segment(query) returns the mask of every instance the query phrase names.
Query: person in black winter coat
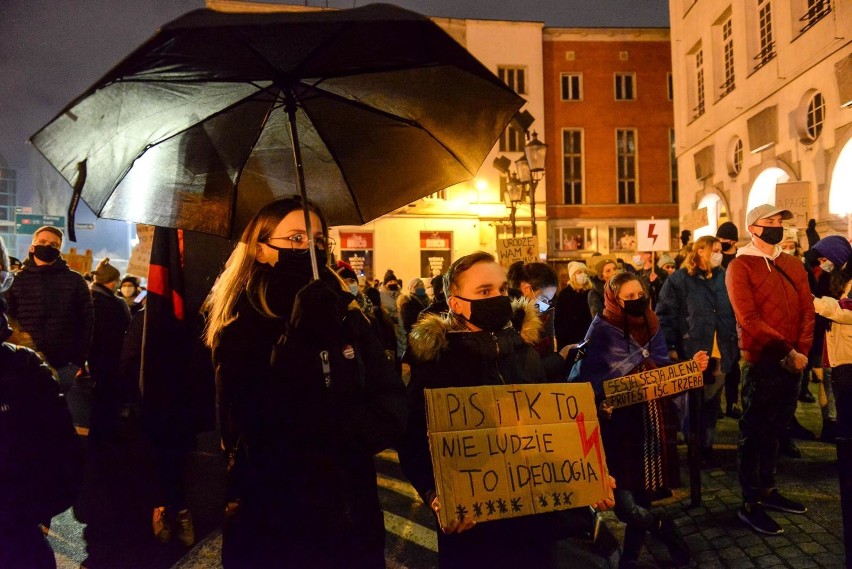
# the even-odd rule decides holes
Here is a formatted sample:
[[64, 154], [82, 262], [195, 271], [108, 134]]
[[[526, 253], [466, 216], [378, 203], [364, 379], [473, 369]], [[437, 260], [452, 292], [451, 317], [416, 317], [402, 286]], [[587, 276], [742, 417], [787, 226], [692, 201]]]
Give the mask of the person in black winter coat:
[[420, 314], [428, 305], [428, 298], [424, 283], [420, 278], [416, 278], [409, 281], [407, 289], [409, 293], [400, 295], [397, 299], [397, 304], [399, 311], [399, 320], [403, 330], [407, 336], [418, 319]]
[[580, 262], [575, 261], [568, 264], [569, 282], [559, 293], [555, 308], [555, 332], [558, 351], [568, 345], [583, 342], [592, 319], [588, 304], [588, 296], [592, 287], [586, 265]]
[[[328, 250], [327, 227], [317, 208], [311, 204], [311, 225], [307, 230], [302, 200], [287, 198], [268, 204], [250, 221], [211, 294], [206, 341], [213, 350], [223, 444], [229, 458], [227, 522], [223, 534], [222, 560], [224, 567], [384, 568], [384, 525], [378, 495], [373, 454], [395, 444], [405, 425], [404, 385], [370, 330], [368, 322], [338, 277], [325, 266]], [[309, 230], [313, 235], [321, 279], [312, 280]]]
[[93, 326], [93, 309], [89, 289], [83, 277], [71, 270], [60, 256], [63, 234], [61, 230], [51, 226], [44, 226], [35, 232], [28, 259], [5, 295], [9, 306], [8, 312], [17, 322], [21, 329], [31, 335], [38, 349], [58, 373], [62, 389], [69, 389], [73, 379], [86, 361], [91, 343]]
[[437, 314], [444, 313], [449, 311], [446, 295], [443, 288], [443, 275], [437, 275], [431, 279], [432, 293], [432, 299], [428, 307], [421, 312], [421, 316], [427, 314]]
[[50, 369], [38, 354], [27, 348], [6, 342], [12, 339], [12, 330], [7, 323], [5, 294], [12, 279], [4, 244], [0, 238], [0, 567], [7, 569], [52, 569], [56, 567], [54, 554], [39, 525], [71, 506], [77, 494], [82, 474], [82, 451], [69, 412]]
[[90, 373], [94, 384], [90, 437], [100, 440], [110, 439], [115, 435], [120, 409], [123, 403], [123, 392], [119, 365], [124, 337], [131, 318], [130, 311], [125, 301], [114, 292], [120, 275], [119, 271], [109, 263], [109, 258], [104, 258], [93, 272], [94, 282], [91, 288], [94, 317], [93, 338], [88, 360]]
[[[525, 299], [510, 300], [505, 271], [489, 253], [477, 252], [456, 260], [445, 275], [445, 284], [450, 310], [449, 314], [428, 314], [413, 327], [410, 339], [414, 359], [409, 389], [409, 424], [399, 451], [400, 463], [406, 476], [426, 503], [437, 513], [441, 506], [436, 491], [427, 435], [424, 389], [519, 383], [540, 383], [546, 380], [538, 352], [531, 346], [538, 339], [540, 321], [533, 305]], [[478, 525], [468, 516], [438, 531], [439, 563], [442, 569], [462, 567], [531, 567], [542, 568], [555, 567], [554, 545], [560, 537], [556, 516], [549, 514], [497, 520]], [[522, 323], [516, 330], [512, 320]], [[516, 312], [520, 312], [520, 318], [513, 318]]]
[[609, 258], [604, 258], [596, 262], [595, 266], [595, 274], [592, 278], [592, 288], [589, 292], [588, 299], [589, 308], [592, 319], [603, 310], [604, 306], [605, 286], [611, 277], [618, 272], [618, 265], [615, 259]]

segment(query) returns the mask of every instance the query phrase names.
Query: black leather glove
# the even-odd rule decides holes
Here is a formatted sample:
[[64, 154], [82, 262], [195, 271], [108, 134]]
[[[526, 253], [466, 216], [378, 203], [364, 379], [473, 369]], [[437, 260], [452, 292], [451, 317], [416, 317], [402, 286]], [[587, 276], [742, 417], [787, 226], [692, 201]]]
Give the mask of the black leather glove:
[[304, 287], [297, 293], [292, 311], [291, 322], [292, 329], [298, 334], [302, 334], [309, 338], [331, 343], [339, 341], [342, 333], [342, 318], [344, 314], [340, 307], [342, 295], [320, 280], [314, 280]]

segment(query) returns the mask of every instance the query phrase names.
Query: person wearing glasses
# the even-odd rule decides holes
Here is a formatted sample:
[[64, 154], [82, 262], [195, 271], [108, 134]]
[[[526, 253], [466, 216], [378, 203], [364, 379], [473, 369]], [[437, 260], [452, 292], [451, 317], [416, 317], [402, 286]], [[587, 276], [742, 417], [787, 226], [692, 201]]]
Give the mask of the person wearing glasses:
[[8, 314], [15, 320], [22, 331], [30, 335], [36, 347], [58, 374], [61, 389], [66, 392], [70, 389], [79, 370], [86, 362], [92, 341], [94, 317], [92, 300], [88, 285], [81, 275], [71, 269], [60, 255], [64, 232], [54, 226], [42, 226], [35, 232], [28, 256], [6, 295], [9, 307]]
[[541, 262], [525, 263], [519, 261], [512, 264], [509, 268], [507, 274], [509, 285], [509, 295], [514, 298], [525, 298], [533, 304], [539, 316], [542, 327], [539, 338], [533, 346], [541, 358], [547, 380], [563, 381], [565, 377], [564, 365], [566, 349], [562, 354], [555, 352], [554, 301], [557, 292], [558, 280], [556, 272], [550, 265]]
[[312, 280], [311, 258], [302, 200], [288, 197], [266, 205], [250, 220], [210, 295], [205, 342], [213, 350], [223, 445], [229, 464], [226, 524], [223, 533], [222, 562], [224, 567], [384, 568], [384, 520], [378, 499], [373, 454], [393, 446], [406, 424], [405, 388], [348, 289], [326, 263], [333, 244], [319, 208], [308, 204], [320, 279]]

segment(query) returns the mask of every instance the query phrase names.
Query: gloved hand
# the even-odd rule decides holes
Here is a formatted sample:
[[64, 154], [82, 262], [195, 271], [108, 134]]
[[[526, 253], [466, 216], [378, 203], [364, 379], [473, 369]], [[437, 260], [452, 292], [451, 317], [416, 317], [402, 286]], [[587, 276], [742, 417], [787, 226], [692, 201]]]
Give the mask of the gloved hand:
[[314, 280], [304, 287], [297, 293], [292, 311], [291, 320], [292, 329], [298, 334], [302, 334], [309, 338], [322, 341], [326, 343], [333, 343], [339, 341], [342, 333], [342, 321], [343, 313], [340, 308], [340, 295], [327, 284], [320, 280]]

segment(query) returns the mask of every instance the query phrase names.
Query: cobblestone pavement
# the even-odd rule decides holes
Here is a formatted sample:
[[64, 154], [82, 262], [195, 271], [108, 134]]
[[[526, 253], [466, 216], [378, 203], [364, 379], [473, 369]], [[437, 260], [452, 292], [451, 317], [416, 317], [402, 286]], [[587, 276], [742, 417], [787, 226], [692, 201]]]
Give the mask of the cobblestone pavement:
[[[804, 456], [796, 459], [781, 456], [778, 462], [777, 482], [784, 495], [807, 505], [808, 513], [801, 515], [770, 512], [784, 529], [784, 534], [777, 536], [766, 536], [755, 533], [738, 519], [736, 513], [741, 501], [736, 471], [736, 447], [737, 423], [729, 417], [718, 421], [716, 450], [719, 460], [719, 467], [702, 471], [702, 504], [691, 508], [688, 488], [675, 490], [672, 497], [659, 503], [675, 520], [693, 553], [692, 567], [711, 568], [789, 567], [800, 569], [815, 567], [845, 567], [843, 536], [835, 446], [817, 441], [796, 441]], [[670, 560], [664, 546], [649, 538], [640, 558], [640, 567], [670, 566]], [[823, 424], [817, 403], [800, 403], [797, 416], [802, 425], [819, 435]], [[608, 526], [621, 542], [624, 527], [610, 512], [604, 516]]]

